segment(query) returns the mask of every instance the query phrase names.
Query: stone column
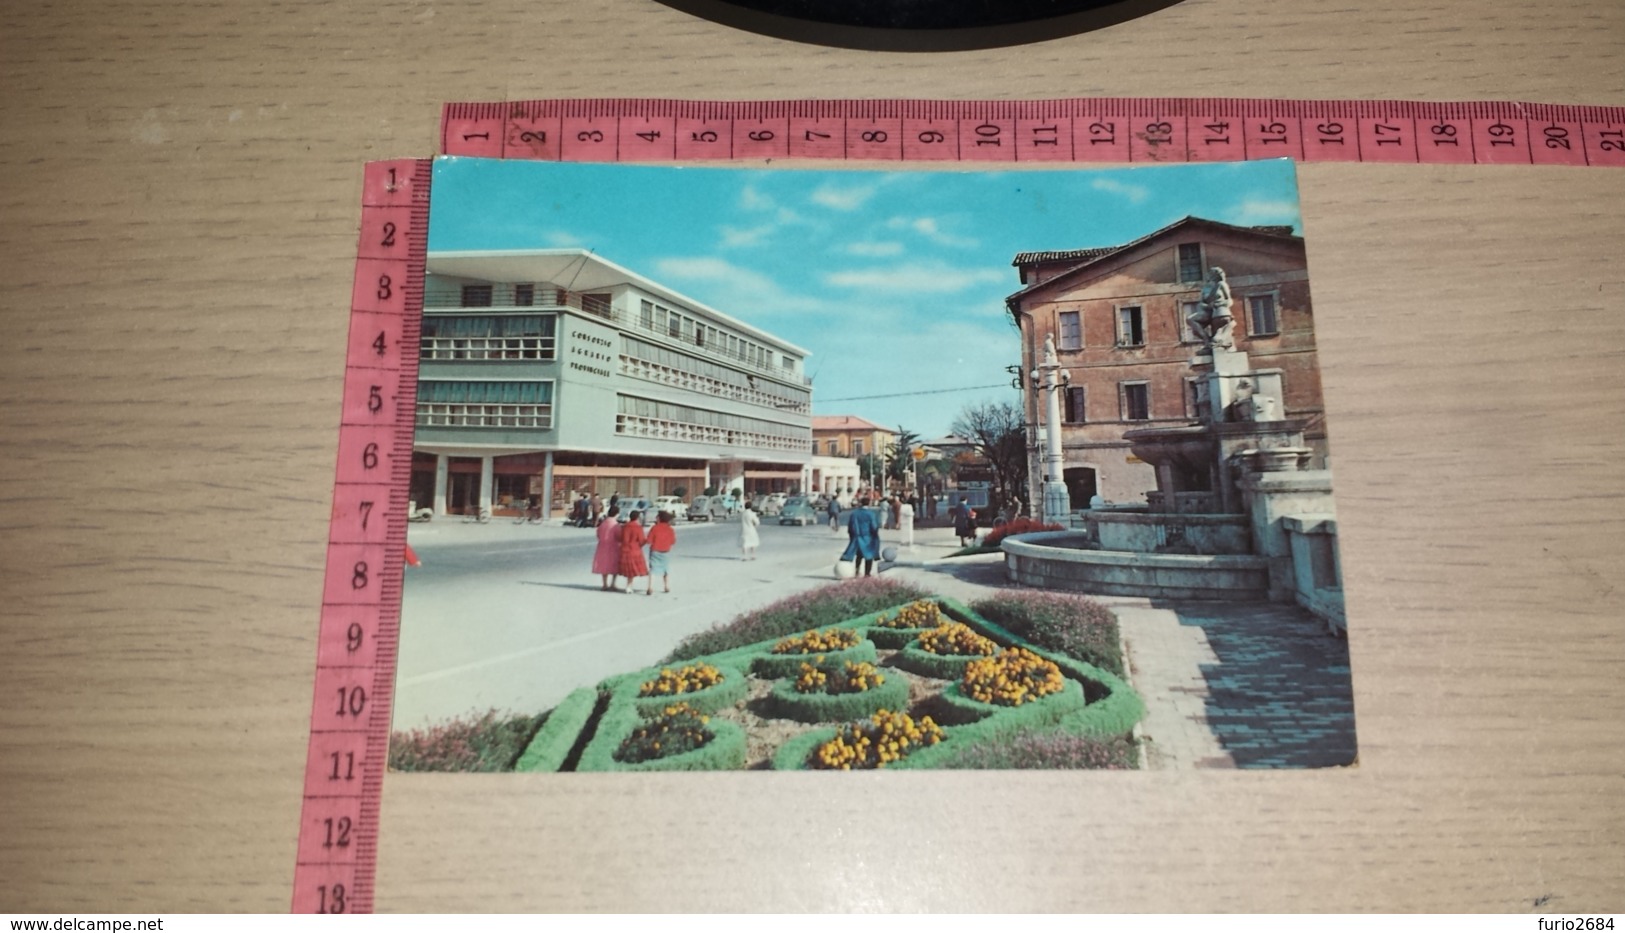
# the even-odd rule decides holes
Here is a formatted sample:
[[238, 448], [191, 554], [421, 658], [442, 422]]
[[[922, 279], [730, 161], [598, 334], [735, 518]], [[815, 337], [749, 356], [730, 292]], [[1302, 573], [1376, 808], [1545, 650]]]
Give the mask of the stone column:
[[432, 506], [434, 515], [441, 517], [447, 515], [447, 509], [449, 474], [449, 457], [443, 453], [436, 456], [436, 463], [433, 500]]
[[1048, 334], [1045, 340], [1042, 360], [1032, 374], [1033, 382], [1044, 392], [1045, 420], [1043, 442], [1043, 496], [1042, 521], [1066, 524], [1070, 521], [1070, 502], [1063, 475], [1064, 465], [1061, 431], [1060, 389], [1071, 381], [1069, 372], [1061, 368], [1056, 353], [1053, 334]]
[[487, 512], [492, 508], [493, 494], [493, 469], [494, 457], [484, 455], [481, 459], [481, 465], [479, 499], [477, 507], [479, 513]]
[[554, 455], [553, 451], [546, 451], [545, 456], [543, 478], [544, 487], [540, 501], [542, 521], [546, 521], [550, 518], [552, 507], [554, 461]]

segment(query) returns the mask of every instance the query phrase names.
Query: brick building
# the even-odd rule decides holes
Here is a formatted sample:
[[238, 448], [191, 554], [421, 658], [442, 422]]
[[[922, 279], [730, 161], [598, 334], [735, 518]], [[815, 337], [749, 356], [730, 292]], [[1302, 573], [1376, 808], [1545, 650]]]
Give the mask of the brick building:
[[[1328, 452], [1303, 239], [1284, 226], [1237, 226], [1189, 216], [1127, 244], [1097, 248], [1018, 254], [1013, 260], [1023, 288], [1006, 299], [1007, 309], [1021, 333], [1023, 373], [1030, 373], [1041, 356], [1045, 336], [1054, 333], [1060, 361], [1072, 374], [1062, 404], [1065, 478], [1074, 508], [1083, 508], [1095, 493], [1117, 503], [1141, 502], [1156, 483], [1152, 469], [1132, 456], [1123, 432], [1159, 424], [1188, 424], [1195, 419], [1192, 358], [1202, 346], [1185, 321], [1199, 301], [1203, 279], [1212, 266], [1224, 269], [1233, 294], [1234, 339], [1256, 369], [1282, 372], [1286, 417], [1308, 421], [1304, 439], [1315, 449], [1315, 467], [1324, 466]], [[1025, 405], [1029, 429], [1030, 501], [1038, 501], [1043, 475], [1038, 439], [1043, 406], [1029, 385]]]

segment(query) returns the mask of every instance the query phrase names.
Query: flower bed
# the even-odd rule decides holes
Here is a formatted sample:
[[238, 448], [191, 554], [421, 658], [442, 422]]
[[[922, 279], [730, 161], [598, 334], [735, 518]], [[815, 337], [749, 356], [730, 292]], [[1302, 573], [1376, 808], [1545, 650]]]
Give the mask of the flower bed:
[[[883, 673], [866, 664], [861, 664], [866, 671], [851, 679], [868, 685], [862, 690], [826, 690], [831, 674], [809, 665], [798, 679], [782, 678], [776, 682], [772, 690], [770, 709], [774, 716], [804, 722], [839, 722], [866, 718], [883, 709], [902, 709], [908, 705], [909, 683], [902, 675]], [[800, 690], [803, 680], [811, 681], [815, 678], [806, 677], [808, 671], [824, 673], [826, 681], [813, 690]], [[836, 671], [844, 673], [846, 669], [860, 666], [848, 662]]]
[[966, 665], [972, 661], [991, 656], [999, 650], [998, 643], [978, 633], [962, 622], [951, 622], [928, 631], [913, 642], [904, 646], [893, 659], [892, 664], [923, 676], [957, 680], [963, 673]]
[[723, 665], [691, 664], [678, 669], [664, 668], [652, 679], [639, 682], [637, 693], [630, 702], [645, 716], [654, 715], [678, 698], [702, 713], [710, 713], [738, 702], [746, 693], [748, 686], [745, 676], [735, 668]]
[[876, 649], [872, 641], [860, 640], [854, 646], [840, 650], [811, 653], [766, 653], [758, 655], [751, 663], [751, 672], [757, 676], [765, 678], [793, 677], [798, 674], [803, 664], [822, 665], [837, 665], [847, 662], [876, 662]]
[[[845, 735], [821, 760], [823, 766], [908, 768], [981, 767], [1015, 756], [1023, 761], [1057, 760], [1063, 768], [1112, 758], [1097, 750], [1116, 746], [1144, 711], [1138, 697], [1122, 680], [1090, 664], [1033, 643], [949, 599], [937, 599], [935, 611], [956, 622], [923, 633], [925, 644], [947, 651], [991, 651], [995, 654], [938, 654], [924, 649], [920, 639], [896, 652], [880, 670], [854, 667], [877, 659], [875, 644], [862, 636], [875, 631], [903, 631], [888, 625], [910, 604], [897, 604], [817, 629], [811, 628], [692, 659], [670, 669], [654, 668], [606, 679], [596, 690], [578, 691], [553, 711], [525, 755], [529, 769], [613, 771], [730, 769], [765, 764], [788, 769], [813, 768], [815, 749]], [[695, 748], [643, 761], [615, 760], [624, 740], [679, 701], [706, 717], [714, 737]], [[913, 717], [906, 728], [899, 719], [876, 720], [880, 714]], [[855, 692], [826, 692], [843, 679]], [[921, 731], [925, 713], [933, 717], [932, 732]], [[795, 651], [846, 645], [835, 651]], [[806, 723], [846, 723], [809, 729]], [[811, 693], [796, 690], [796, 680], [813, 689]], [[842, 677], [852, 664], [856, 676]]]
[[732, 722], [713, 718], [703, 722], [710, 734], [708, 739], [692, 749], [646, 760], [622, 760], [623, 747], [643, 730], [650, 730], [651, 722], [657, 731], [663, 722], [669, 722], [679, 729], [686, 727], [688, 717], [700, 717], [689, 706], [687, 715], [666, 715], [664, 710], [652, 720], [647, 720], [633, 704], [621, 702], [612, 704], [599, 721], [596, 732], [581, 756], [577, 771], [666, 771], [735, 770], [744, 767], [746, 740], [745, 732]]
[[880, 648], [894, 649], [903, 647], [928, 631], [953, 620], [944, 615], [940, 604], [933, 600], [917, 600], [892, 613], [881, 613], [868, 629], [868, 637]]
[[780, 770], [865, 770], [891, 766], [945, 740], [945, 732], [927, 716], [918, 721], [901, 712], [880, 711], [866, 721], [851, 723], [831, 729], [815, 730], [785, 744], [774, 758], [774, 768]]
[[997, 706], [1017, 707], [1060, 691], [1065, 683], [1057, 664], [1021, 648], [1010, 648], [993, 657], [973, 661], [968, 664], [960, 681], [961, 692], [970, 699]]

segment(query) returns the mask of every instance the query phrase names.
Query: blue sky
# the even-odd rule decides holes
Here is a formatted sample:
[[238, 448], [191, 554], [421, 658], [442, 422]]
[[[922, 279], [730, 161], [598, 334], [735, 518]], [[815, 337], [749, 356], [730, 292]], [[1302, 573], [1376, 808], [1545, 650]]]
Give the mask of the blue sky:
[[1235, 224], [1289, 224], [1302, 233], [1294, 169], [1288, 161], [1045, 171], [894, 171], [754, 169], [585, 164], [444, 158], [435, 163], [429, 238], [431, 251], [581, 247], [811, 351], [806, 370], [814, 377], [814, 414], [854, 414], [894, 429], [899, 425], [928, 438], [946, 434], [955, 415], [968, 404], [997, 400], [1020, 401], [1003, 368], [1019, 362], [1019, 340], [1002, 299], [1021, 287], [1011, 260], [1017, 252], [1109, 246], [1127, 242], [1190, 214]]

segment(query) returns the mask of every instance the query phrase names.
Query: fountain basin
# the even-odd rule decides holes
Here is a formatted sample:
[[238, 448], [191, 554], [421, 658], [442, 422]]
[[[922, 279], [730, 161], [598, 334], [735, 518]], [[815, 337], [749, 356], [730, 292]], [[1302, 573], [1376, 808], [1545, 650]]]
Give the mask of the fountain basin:
[[1088, 531], [1100, 550], [1145, 553], [1172, 551], [1180, 553], [1245, 555], [1253, 553], [1251, 523], [1248, 516], [1241, 514], [1182, 514], [1161, 511], [1113, 509], [1097, 509], [1083, 512], [1082, 517]]
[[1093, 549], [1088, 537], [1072, 530], [1011, 536], [1001, 543], [1009, 581], [1045, 589], [1062, 589], [1097, 595], [1128, 596], [1173, 599], [1203, 599], [1249, 601], [1267, 600], [1270, 589], [1269, 559], [1243, 554], [1172, 554]]

